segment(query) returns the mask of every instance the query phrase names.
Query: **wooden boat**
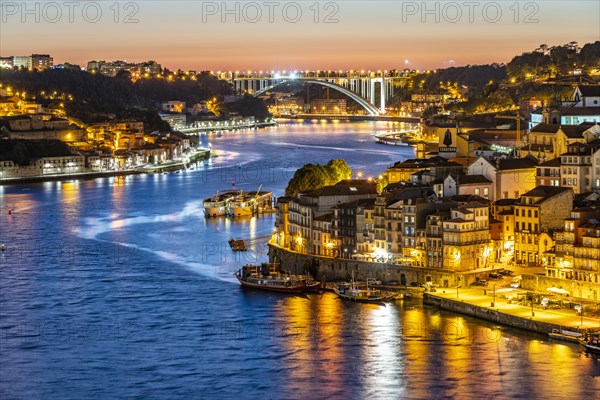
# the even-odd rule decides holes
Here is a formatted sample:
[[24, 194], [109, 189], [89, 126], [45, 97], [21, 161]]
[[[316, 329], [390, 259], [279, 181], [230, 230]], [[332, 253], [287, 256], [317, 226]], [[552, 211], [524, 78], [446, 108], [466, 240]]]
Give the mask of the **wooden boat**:
[[279, 269], [279, 264], [275, 263], [264, 263], [259, 266], [249, 264], [244, 266], [234, 274], [243, 287], [272, 291], [288, 293], [300, 293], [304, 291], [307, 286], [305, 276], [282, 274]]
[[351, 284], [341, 284], [337, 287], [334, 287], [334, 291], [340, 299], [366, 303], [379, 303], [393, 300], [395, 296], [386, 296], [382, 294], [380, 290], [367, 287], [365, 288], [360, 288], [353, 283]]
[[554, 339], [562, 340], [574, 342], [579, 342], [579, 340], [583, 338], [583, 336], [580, 332], [572, 331], [561, 329], [554, 329], [549, 333], [548, 334], [549, 336]]
[[228, 211], [229, 202], [235, 198], [237, 191], [224, 191], [220, 193], [218, 191], [215, 196], [203, 199], [203, 204], [204, 212], [206, 217], [225, 216]]
[[586, 351], [594, 353], [600, 354], [600, 333], [595, 333], [587, 335], [585, 337], [579, 340], [579, 343], [584, 347]]
[[228, 242], [230, 246], [233, 251], [245, 251], [247, 250], [245, 242], [243, 239], [236, 239], [232, 238], [230, 238]]
[[324, 290], [324, 286], [322, 282], [312, 281], [308, 280], [306, 286], [305, 291], [308, 292], [318, 293]]
[[261, 188], [257, 191], [246, 192], [240, 191], [238, 192], [234, 199], [229, 202], [227, 210], [228, 214], [232, 216], [250, 216], [264, 212], [264, 211], [272, 208], [272, 192], [265, 191], [261, 192]]

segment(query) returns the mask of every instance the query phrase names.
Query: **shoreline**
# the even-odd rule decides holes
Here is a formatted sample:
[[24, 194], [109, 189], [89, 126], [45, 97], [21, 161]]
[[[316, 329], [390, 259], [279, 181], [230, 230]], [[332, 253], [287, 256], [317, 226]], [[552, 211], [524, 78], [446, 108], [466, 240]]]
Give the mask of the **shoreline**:
[[210, 159], [217, 156], [210, 153], [212, 151], [203, 149], [190, 156], [189, 162], [175, 162], [167, 163], [150, 167], [137, 167], [132, 169], [108, 171], [92, 171], [77, 173], [60, 174], [11, 178], [0, 179], [0, 186], [9, 185], [14, 185], [30, 183], [78, 180], [83, 180], [107, 177], [115, 177], [145, 174], [164, 173], [178, 171], [184, 169], [188, 166], [198, 161]]
[[511, 327], [544, 334], [548, 334], [554, 329], [566, 329], [574, 331], [600, 331], [600, 319], [570, 315], [565, 312], [535, 308], [507, 303], [497, 295], [493, 303], [491, 295], [475, 295], [482, 289], [461, 289], [458, 298], [454, 289], [449, 288], [443, 289], [438, 288], [436, 293], [426, 292], [423, 296], [423, 303], [432, 306], [436, 306], [444, 310], [492, 322]]
[[[382, 285], [381, 289], [388, 290], [393, 286], [397, 290], [416, 289], [409, 286], [409, 282], [424, 282], [428, 281], [439, 282], [448, 279], [448, 285], [436, 288], [436, 292], [422, 292], [423, 304], [437, 306], [445, 310], [520, 329], [546, 334], [554, 329], [589, 330], [600, 331], [600, 318], [577, 315], [572, 309], [552, 310], [520, 305], [508, 302], [503, 292], [480, 287], [474, 289], [467, 286], [474, 281], [477, 276], [487, 276], [490, 270], [474, 272], [469, 274], [460, 274], [462, 287], [457, 288], [456, 275], [451, 271], [360, 261], [349, 259], [327, 257], [300, 253], [281, 247], [271, 241], [269, 245], [269, 261], [285, 264], [287, 269], [297, 274], [304, 274], [308, 261], [317, 267], [319, 276], [329, 281], [347, 281], [351, 273], [358, 281], [363, 281], [370, 277], [385, 281], [390, 279], [401, 283], [400, 285]], [[404, 275], [407, 286], [402, 286], [402, 275]]]

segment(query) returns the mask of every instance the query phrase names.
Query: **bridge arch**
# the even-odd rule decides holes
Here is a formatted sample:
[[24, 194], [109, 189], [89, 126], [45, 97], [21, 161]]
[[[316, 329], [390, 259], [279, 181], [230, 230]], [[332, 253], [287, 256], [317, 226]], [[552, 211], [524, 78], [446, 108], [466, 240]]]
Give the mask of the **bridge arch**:
[[[375, 116], [380, 115], [380, 110], [368, 101], [362, 97], [351, 91], [341, 86], [331, 82], [318, 80], [299, 79], [297, 80], [301, 82], [318, 84], [335, 90], [349, 97], [355, 101], [367, 111], [371, 116]], [[256, 96], [260, 95], [280, 85], [294, 79], [281, 79], [276, 83], [257, 91], [253, 94]]]

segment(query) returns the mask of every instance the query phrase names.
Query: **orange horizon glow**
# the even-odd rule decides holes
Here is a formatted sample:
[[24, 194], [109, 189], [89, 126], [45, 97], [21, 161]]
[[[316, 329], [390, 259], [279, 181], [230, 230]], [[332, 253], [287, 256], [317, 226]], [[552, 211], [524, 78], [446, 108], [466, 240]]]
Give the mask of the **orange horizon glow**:
[[[67, 62], [84, 66], [91, 60], [122, 60], [139, 62], [153, 60], [170, 69], [203, 70], [321, 70], [436, 69], [444, 67], [508, 62], [515, 56], [536, 49], [540, 44], [561, 45], [575, 40], [581, 45], [599, 40], [598, 32], [589, 28], [600, 25], [600, 5], [596, 1], [552, 2], [537, 2], [537, 9], [526, 9], [531, 2], [520, 2], [519, 12], [510, 8], [514, 3], [482, 1], [474, 10], [471, 23], [468, 8], [448, 9], [444, 2], [393, 2], [376, 0], [372, 2], [335, 2], [337, 9], [325, 9], [326, 3], [316, 2], [321, 8], [317, 14], [311, 2], [278, 2], [270, 23], [267, 9], [246, 9], [244, 2], [228, 2], [231, 13], [221, 9], [220, 2], [195, 2], [177, 0], [169, 2], [134, 2], [137, 8], [125, 8], [127, 3], [119, 3], [121, 8], [116, 16], [111, 2], [93, 2], [99, 6], [99, 21], [90, 22], [91, 11], [84, 17], [82, 7], [73, 9], [73, 22], [68, 21], [68, 10], [61, 10], [60, 19], [56, 10], [39, 8], [37, 15], [22, 14], [22, 10], [3, 7], [0, 56], [15, 56], [36, 53], [52, 54], [55, 64]], [[291, 23], [292, 3], [299, 5], [299, 21]], [[492, 4], [499, 4], [495, 21]], [[422, 3], [428, 8], [419, 11]]]

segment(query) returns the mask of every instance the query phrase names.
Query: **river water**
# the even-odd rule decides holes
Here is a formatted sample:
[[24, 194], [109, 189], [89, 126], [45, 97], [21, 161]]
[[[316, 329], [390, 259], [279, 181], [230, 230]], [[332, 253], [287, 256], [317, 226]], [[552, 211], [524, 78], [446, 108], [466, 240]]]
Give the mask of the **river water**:
[[[414, 155], [410, 148], [374, 144], [372, 132], [394, 127], [383, 123], [312, 122], [292, 122], [268, 129], [202, 136], [202, 143], [215, 149], [219, 157], [197, 165], [194, 170], [178, 173], [0, 186], [0, 239], [6, 246], [0, 257], [0, 399], [190, 399], [199, 398], [340, 399], [437, 399], [441, 398], [476, 399], [540, 398], [592, 399], [600, 395], [600, 369], [598, 359], [582, 353], [578, 345], [550, 341], [547, 337], [499, 326], [422, 305], [419, 300], [405, 300], [389, 306], [348, 304], [330, 294], [293, 296], [242, 290], [231, 274], [243, 263], [266, 260], [264, 238], [273, 231], [273, 215], [242, 219], [204, 219], [200, 200], [226, 188], [256, 190], [260, 185], [280, 196], [296, 168], [306, 163], [341, 158], [364, 177], [376, 176], [392, 163]], [[226, 243], [231, 236], [255, 240], [250, 253], [232, 253]]]

